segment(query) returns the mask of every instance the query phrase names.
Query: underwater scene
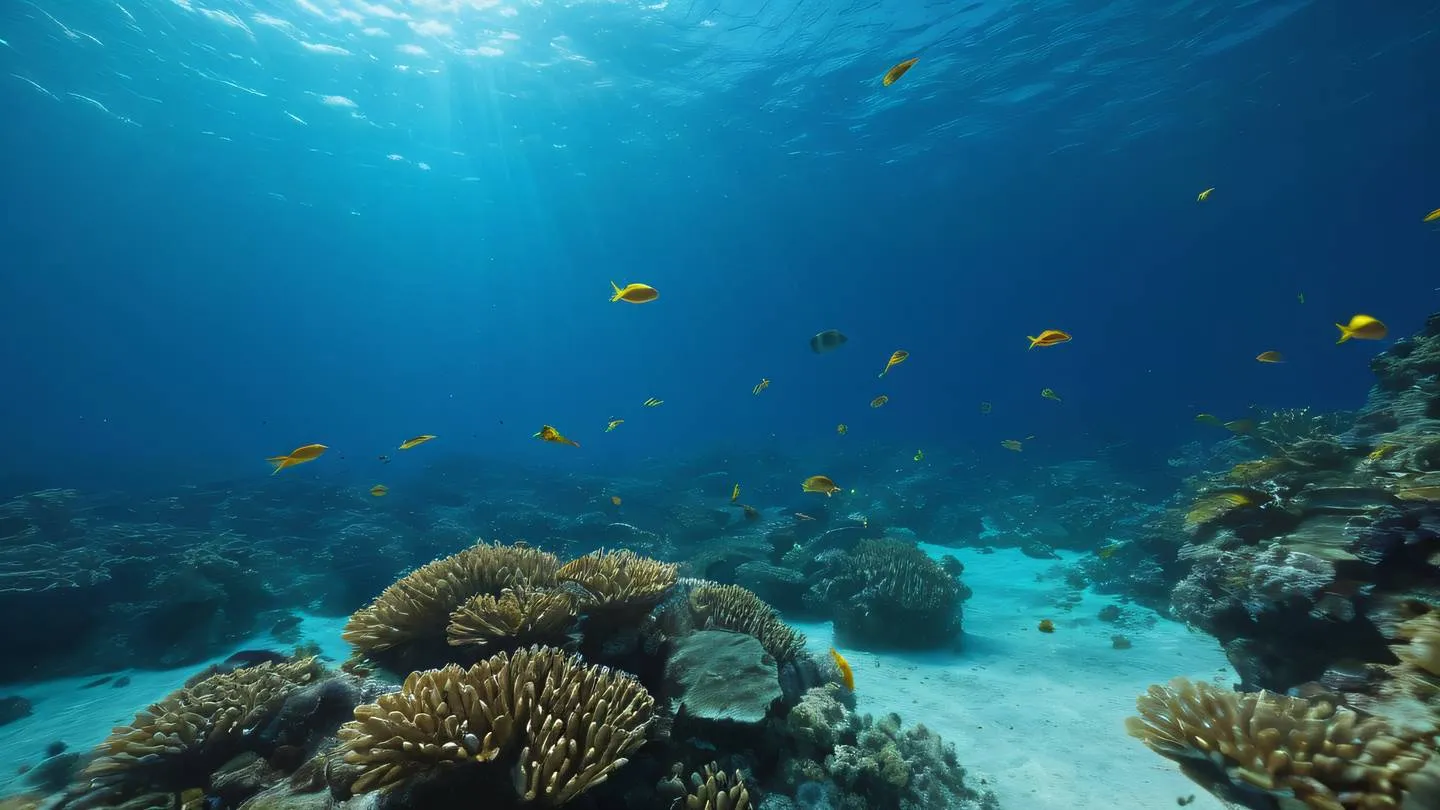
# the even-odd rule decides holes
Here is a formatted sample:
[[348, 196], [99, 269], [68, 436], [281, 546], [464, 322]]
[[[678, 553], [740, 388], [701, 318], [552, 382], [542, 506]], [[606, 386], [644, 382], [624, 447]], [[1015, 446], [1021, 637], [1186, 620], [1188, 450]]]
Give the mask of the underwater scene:
[[1440, 810], [1440, 0], [1033, 0], [3, 0], [0, 25], [0, 810], [1162, 810]]

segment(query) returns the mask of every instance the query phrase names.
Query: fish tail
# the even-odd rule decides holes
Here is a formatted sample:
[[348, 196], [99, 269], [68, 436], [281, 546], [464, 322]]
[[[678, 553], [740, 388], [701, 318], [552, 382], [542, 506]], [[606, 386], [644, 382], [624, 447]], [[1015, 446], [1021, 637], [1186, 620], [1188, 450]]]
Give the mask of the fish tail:
[[280, 456], [282, 457], [275, 457], [267, 458], [266, 461], [272, 464], [274, 468], [272, 472], [272, 476], [276, 474], [281, 470], [288, 466], [289, 457]]
[[1033, 349], [1039, 342], [1039, 338], [1034, 336], [1027, 336], [1027, 338], [1030, 342], [1029, 349]]
[[614, 293], [609, 301], [615, 302], [620, 300], [622, 293], [621, 289], [612, 279], [611, 283]]
[[1338, 323], [1334, 325], [1340, 330], [1341, 335], [1339, 340], [1337, 340], [1337, 345], [1345, 342], [1351, 339], [1353, 335], [1345, 326]]

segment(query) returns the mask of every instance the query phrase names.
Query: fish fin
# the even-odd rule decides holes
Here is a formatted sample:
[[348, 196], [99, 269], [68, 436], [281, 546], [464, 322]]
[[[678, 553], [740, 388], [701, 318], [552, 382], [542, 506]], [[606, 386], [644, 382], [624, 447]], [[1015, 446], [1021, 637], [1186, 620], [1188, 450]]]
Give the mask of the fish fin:
[[1030, 342], [1029, 349], [1033, 349], [1039, 342], [1039, 338], [1034, 336], [1026, 336]]
[[266, 461], [272, 464], [274, 468], [272, 472], [272, 476], [276, 474], [281, 470], [288, 467], [289, 457], [285, 456], [275, 457], [267, 458]]
[[1337, 323], [1335, 326], [1340, 330], [1341, 336], [1339, 340], [1337, 340], [1337, 345], [1346, 342], [1352, 338], [1352, 333], [1343, 325]]
[[609, 301], [615, 302], [620, 300], [622, 293], [621, 288], [612, 280], [611, 282], [614, 293]]

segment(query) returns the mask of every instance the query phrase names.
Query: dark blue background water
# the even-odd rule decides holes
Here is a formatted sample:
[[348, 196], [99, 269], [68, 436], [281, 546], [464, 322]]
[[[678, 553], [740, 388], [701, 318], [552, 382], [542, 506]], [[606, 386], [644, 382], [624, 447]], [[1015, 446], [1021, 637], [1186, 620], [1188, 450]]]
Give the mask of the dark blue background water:
[[[416, 433], [436, 433], [449, 451], [592, 470], [725, 448], [825, 454], [841, 442], [873, 440], [1015, 465], [998, 441], [1036, 434], [1023, 459], [1066, 460], [1127, 440], [1135, 463], [1159, 463], [1176, 444], [1207, 434], [1195, 412], [1237, 417], [1247, 406], [1349, 408], [1363, 400], [1376, 343], [1335, 344], [1335, 321], [1368, 311], [1403, 336], [1435, 309], [1440, 232], [1420, 220], [1440, 204], [1439, 3], [1304, 3], [1267, 28], [1263, 10], [1192, 2], [1170, 16], [1120, 4], [911, 4], [828, 19], [829, 39], [777, 10], [668, 9], [656, 17], [622, 5], [551, 8], [544, 20], [590, 61], [543, 71], [524, 59], [435, 56], [419, 80], [357, 53], [344, 62], [302, 51], [264, 25], [241, 37], [168, 3], [132, 7], [134, 29], [108, 3], [16, 2], [0, 10], [0, 332], [0, 474], [28, 485], [154, 485], [267, 474], [264, 458], [313, 441], [333, 448], [303, 475], [338, 476]], [[662, 297], [644, 307], [608, 302], [610, 280], [653, 284]], [[850, 335], [842, 351], [816, 357], [806, 340], [825, 327]], [[1073, 332], [1072, 344], [1027, 352], [1025, 337], [1048, 327]], [[876, 78], [891, 63], [917, 50], [923, 60], [883, 93]], [[332, 91], [355, 99], [366, 122], [305, 97]], [[582, 442], [578, 451], [532, 440], [543, 422]], [[913, 356], [883, 381], [875, 377], [896, 348]], [[298, 11], [219, 4], [239, 17]], [[1252, 358], [1266, 348], [1285, 352], [1288, 364], [1263, 366]], [[767, 41], [724, 49], [759, 25]], [[103, 40], [104, 47], [66, 35], [53, 21]], [[1021, 98], [1034, 81], [1051, 87], [1037, 99]], [[235, 93], [217, 75], [267, 94]], [[1078, 73], [1063, 62], [1100, 52]]]

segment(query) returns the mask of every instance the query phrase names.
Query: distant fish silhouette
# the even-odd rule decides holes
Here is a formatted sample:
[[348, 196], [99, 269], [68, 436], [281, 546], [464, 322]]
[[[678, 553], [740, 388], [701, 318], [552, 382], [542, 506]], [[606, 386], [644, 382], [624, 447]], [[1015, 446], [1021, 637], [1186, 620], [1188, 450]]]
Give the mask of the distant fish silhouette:
[[810, 339], [810, 347], [814, 353], [825, 353], [838, 348], [848, 341], [847, 337], [836, 329], [822, 331]]

